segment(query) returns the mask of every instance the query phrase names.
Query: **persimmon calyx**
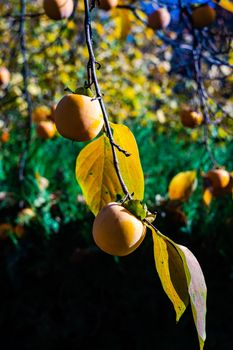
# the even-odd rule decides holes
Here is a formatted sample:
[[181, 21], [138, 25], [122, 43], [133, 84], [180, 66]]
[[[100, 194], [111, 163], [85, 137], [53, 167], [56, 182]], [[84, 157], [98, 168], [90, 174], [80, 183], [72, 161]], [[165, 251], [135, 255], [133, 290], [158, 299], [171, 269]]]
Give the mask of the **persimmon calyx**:
[[152, 213], [148, 211], [147, 206], [146, 204], [139, 200], [135, 199], [129, 199], [122, 203], [121, 205], [134, 215], [136, 217], [141, 220], [143, 220], [145, 219], [151, 222], [153, 222], [154, 221], [156, 217], [156, 213]]
[[75, 91], [74, 93], [77, 94], [87, 96], [93, 98], [94, 96], [93, 92], [92, 91], [89, 87], [85, 87], [86, 86], [82, 87], [78, 87]]
[[65, 88], [64, 91], [74, 94], [86, 96], [93, 98], [95, 97], [95, 96], [91, 89], [85, 85], [79, 87], [74, 90], [73, 90], [68, 87]]

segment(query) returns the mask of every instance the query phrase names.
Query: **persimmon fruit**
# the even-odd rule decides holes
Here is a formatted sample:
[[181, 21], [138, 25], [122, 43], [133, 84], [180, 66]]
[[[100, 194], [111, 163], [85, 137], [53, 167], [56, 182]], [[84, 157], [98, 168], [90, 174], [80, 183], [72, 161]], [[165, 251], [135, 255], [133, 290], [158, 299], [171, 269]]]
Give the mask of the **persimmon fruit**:
[[10, 74], [9, 70], [5, 67], [0, 67], [0, 87], [5, 88], [7, 87], [10, 81]]
[[42, 122], [38, 123], [36, 130], [38, 136], [42, 139], [44, 139], [44, 140], [53, 138], [56, 132], [56, 127], [54, 122], [50, 121], [40, 121]]
[[4, 239], [7, 238], [8, 234], [13, 232], [13, 226], [11, 224], [5, 223], [1, 223], [0, 226], [0, 239]]
[[164, 29], [169, 25], [171, 18], [170, 14], [166, 8], [160, 8], [152, 12], [148, 17], [148, 24], [147, 22], [148, 27], [153, 29], [156, 30]]
[[55, 20], [59, 20], [67, 18], [69, 18], [73, 11], [74, 5], [73, 0], [44, 0], [43, 3], [43, 7], [46, 15], [50, 18]]
[[137, 218], [126, 209], [118, 203], [114, 202], [110, 202], [104, 207], [100, 211], [96, 217], [93, 224], [93, 229], [92, 231], [94, 240], [96, 244], [100, 249], [109, 254], [115, 256], [125, 256], [133, 252], [141, 243], [145, 237], [146, 232], [146, 228], [144, 224]]
[[192, 23], [195, 28], [200, 29], [209, 26], [215, 21], [216, 15], [216, 11], [210, 6], [206, 4], [206, 5], [196, 7], [192, 12], [191, 15]]
[[10, 138], [10, 134], [8, 130], [3, 130], [2, 135], [1, 133], [0, 139], [3, 143], [7, 143], [8, 142]]
[[81, 142], [88, 141], [96, 137], [101, 130], [104, 122], [101, 109], [98, 101], [84, 95], [74, 94], [67, 94], [59, 101], [55, 110], [54, 115], [55, 122], [58, 132], [64, 137], [72, 140]]
[[116, 7], [118, 4], [118, 0], [100, 0], [98, 5], [98, 9], [99, 8], [106, 11], [112, 10], [111, 9]]
[[205, 176], [210, 182], [210, 183], [214, 190], [218, 190], [223, 189], [227, 187], [230, 181], [230, 173], [224, 169], [222, 168], [218, 168], [220, 169], [213, 169], [209, 171], [205, 174]]
[[35, 108], [32, 113], [32, 119], [35, 123], [39, 123], [39, 122], [48, 120], [50, 117], [51, 113], [51, 109], [48, 107], [44, 105], [42, 105]]
[[203, 122], [203, 115], [200, 113], [188, 108], [185, 108], [180, 111], [181, 124], [182, 122], [183, 126], [190, 128], [194, 128], [202, 124]]

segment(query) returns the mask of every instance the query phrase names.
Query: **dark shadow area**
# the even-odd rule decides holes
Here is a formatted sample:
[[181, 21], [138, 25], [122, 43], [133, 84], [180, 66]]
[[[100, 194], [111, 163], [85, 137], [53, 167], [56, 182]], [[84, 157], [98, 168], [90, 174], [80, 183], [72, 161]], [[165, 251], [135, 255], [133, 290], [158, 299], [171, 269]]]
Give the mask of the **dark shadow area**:
[[[154, 266], [152, 239], [149, 233], [139, 249], [128, 256], [117, 260], [91, 245], [87, 245], [82, 237], [77, 234], [78, 227], [73, 224], [63, 228], [61, 232], [46, 242], [37, 236], [32, 239], [22, 240], [18, 250], [7, 244], [2, 245], [1, 263], [0, 314], [0, 344], [1, 350], [17, 349], [21, 350], [84, 349], [147, 349], [156, 348], [160, 350], [181, 349], [198, 350], [197, 336], [189, 306], [177, 325], [173, 306], [164, 293]], [[190, 240], [188, 247], [195, 254], [201, 265], [204, 272], [208, 288], [207, 339], [205, 350], [228, 350], [233, 347], [232, 332], [233, 306], [233, 285], [230, 276], [230, 269], [220, 255], [216, 255], [200, 246]]]

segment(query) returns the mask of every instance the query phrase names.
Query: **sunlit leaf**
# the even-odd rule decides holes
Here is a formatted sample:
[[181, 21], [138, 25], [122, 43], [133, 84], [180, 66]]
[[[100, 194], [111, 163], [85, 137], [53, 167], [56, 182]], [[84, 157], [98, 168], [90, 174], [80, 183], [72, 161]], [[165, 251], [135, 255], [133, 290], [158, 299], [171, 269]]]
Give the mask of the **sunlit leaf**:
[[215, 4], [216, 2], [217, 4], [230, 12], [232, 12], [233, 14], [233, 5], [232, 1], [228, 0], [214, 0]]
[[186, 309], [189, 301], [189, 298], [185, 273], [182, 260], [179, 254], [172, 244], [161, 235], [157, 234], [152, 228], [153, 239], [154, 243], [154, 256], [156, 268], [162, 284], [164, 290], [167, 295], [171, 301], [174, 307], [176, 314], [176, 321], [178, 321]]
[[187, 248], [174, 242], [149, 225], [148, 225], [152, 231], [154, 243], [154, 255], [156, 267], [164, 289], [170, 300], [171, 300], [176, 311], [177, 321], [186, 309], [189, 297], [191, 304], [192, 312], [198, 335], [200, 350], [203, 349], [206, 336], [205, 328], [206, 318], [206, 302], [207, 290], [203, 273], [197, 260], [191, 251]]
[[204, 189], [202, 197], [203, 201], [206, 206], [209, 206], [213, 198], [213, 191], [211, 187], [208, 187]]
[[206, 304], [207, 290], [205, 281], [203, 273], [199, 264], [196, 258], [191, 251], [187, 248], [181, 245], [175, 244], [175, 245], [178, 250], [183, 261], [187, 282], [190, 299], [191, 304], [192, 312], [198, 335], [200, 347], [200, 350], [203, 349], [206, 336], [205, 326], [206, 322]]
[[[86, 202], [95, 216], [103, 206], [112, 201], [115, 201], [119, 197], [123, 197], [124, 194], [114, 167], [111, 145], [107, 136], [104, 133], [103, 135], [86, 146], [80, 153], [77, 158], [76, 165], [76, 176], [81, 188]], [[115, 148], [122, 177], [130, 193], [134, 193], [134, 198], [137, 199], [142, 200], [144, 195], [144, 179], [137, 146], [134, 136], [127, 126], [112, 123], [111, 127], [113, 130], [114, 139], [115, 143], [128, 152], [131, 156], [127, 157], [121, 152]]]
[[184, 201], [188, 200], [188, 199], [195, 188], [197, 183], [196, 176], [196, 172], [194, 171], [184, 171], [186, 172], [181, 172], [174, 176], [169, 185], [169, 196], [170, 200], [179, 200]]

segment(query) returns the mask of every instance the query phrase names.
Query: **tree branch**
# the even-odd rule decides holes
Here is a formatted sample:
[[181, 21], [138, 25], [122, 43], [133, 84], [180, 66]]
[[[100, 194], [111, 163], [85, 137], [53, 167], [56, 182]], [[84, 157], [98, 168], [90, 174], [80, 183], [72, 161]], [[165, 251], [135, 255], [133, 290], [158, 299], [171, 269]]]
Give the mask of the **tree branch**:
[[19, 163], [19, 180], [22, 181], [24, 180], [25, 172], [25, 167], [27, 155], [30, 145], [31, 140], [32, 120], [32, 108], [31, 97], [28, 90], [29, 78], [29, 69], [26, 51], [25, 34], [25, 24], [26, 4], [26, 0], [20, 0], [20, 9], [21, 15], [19, 25], [19, 35], [20, 49], [23, 61], [22, 69], [23, 81], [23, 92], [26, 103], [27, 104], [28, 122], [26, 130], [26, 144], [22, 154], [21, 155]]
[[101, 91], [100, 89], [96, 72], [96, 67], [97, 61], [96, 61], [92, 45], [91, 22], [90, 15], [89, 2], [88, 0], [84, 0], [85, 10], [85, 18], [84, 22], [85, 30], [86, 42], [88, 50], [89, 55], [89, 59], [87, 67], [88, 79], [88, 83], [94, 85], [96, 92], [96, 97], [98, 100], [102, 111], [106, 132], [110, 142], [113, 156], [113, 161], [117, 176], [121, 185], [123, 191], [125, 195], [129, 196], [130, 199], [132, 194], [130, 194], [124, 181], [121, 174], [115, 148], [116, 147], [113, 136], [108, 118], [107, 112], [103, 101]]

